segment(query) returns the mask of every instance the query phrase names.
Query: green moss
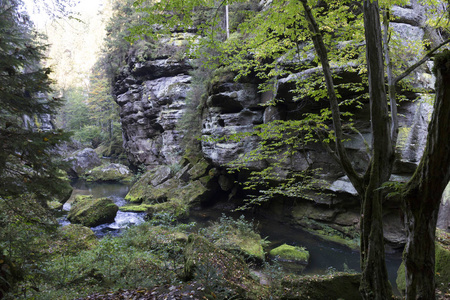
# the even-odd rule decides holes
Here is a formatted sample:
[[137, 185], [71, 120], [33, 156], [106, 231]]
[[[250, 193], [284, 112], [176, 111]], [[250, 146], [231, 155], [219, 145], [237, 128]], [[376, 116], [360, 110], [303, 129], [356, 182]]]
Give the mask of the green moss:
[[166, 202], [162, 203], [154, 204], [147, 205], [147, 212], [150, 217], [157, 213], [163, 212], [168, 213], [172, 215], [177, 218], [185, 218], [188, 216], [189, 212], [189, 207], [186, 203], [174, 201], [169, 201], [171, 202]]
[[432, 69], [432, 71], [436, 76], [437, 74], [437, 73], [438, 68], [441, 72], [442, 73], [448, 72], [449, 69], [450, 71], [450, 51], [446, 49], [441, 53], [436, 55], [434, 61], [434, 65]]
[[60, 210], [63, 206], [63, 204], [57, 201], [48, 201], [47, 204], [50, 209], [55, 210]]
[[195, 180], [207, 174], [210, 166], [209, 165], [205, 159], [201, 159], [188, 171], [190, 172], [188, 172], [192, 179]]
[[293, 261], [305, 264], [307, 264], [309, 259], [309, 252], [305, 249], [301, 247], [284, 244], [280, 246], [271, 250], [269, 254], [273, 257], [276, 257], [281, 260], [288, 261]]
[[127, 205], [120, 207], [119, 208], [120, 211], [127, 212], [147, 212], [148, 208], [152, 206], [151, 204], [143, 204], [139, 205]]
[[263, 241], [260, 235], [255, 233], [253, 234], [242, 234], [239, 230], [230, 228], [224, 235], [223, 237], [214, 242], [217, 246], [226, 250], [234, 253], [243, 255], [246, 259], [256, 259], [260, 261], [264, 261], [265, 255], [262, 245]]
[[436, 264], [435, 268], [436, 274], [436, 284], [439, 286], [444, 285], [448, 288], [448, 283], [450, 283], [450, 251], [441, 246], [442, 245], [437, 244], [436, 249]]
[[59, 243], [55, 251], [62, 253], [75, 253], [84, 250], [90, 249], [97, 245], [98, 241], [96, 237], [94, 232], [89, 228], [78, 224], [70, 224], [60, 228], [59, 231], [62, 236], [62, 243]]
[[309, 232], [325, 240], [337, 243], [348, 247], [354, 250], [358, 250], [360, 247], [360, 243], [359, 239], [351, 239], [343, 237], [341, 232], [336, 231], [335, 235], [327, 231], [321, 230], [315, 231], [313, 230], [309, 231]]

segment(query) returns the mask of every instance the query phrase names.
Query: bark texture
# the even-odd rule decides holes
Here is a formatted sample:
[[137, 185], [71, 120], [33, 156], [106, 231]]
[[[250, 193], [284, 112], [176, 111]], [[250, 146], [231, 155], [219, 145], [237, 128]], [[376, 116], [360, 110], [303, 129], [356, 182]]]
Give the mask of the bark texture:
[[450, 178], [450, 68], [450, 51], [445, 51], [435, 59], [436, 84], [436, 96], [433, 114], [429, 126], [426, 147], [418, 168], [413, 176], [406, 186], [404, 195], [406, 225], [408, 237], [404, 255], [406, 272], [406, 299], [435, 299], [435, 235], [437, 215], [442, 194]]
[[361, 217], [361, 256], [362, 278], [360, 290], [363, 299], [390, 299], [392, 295], [385, 262], [383, 229], [382, 222], [382, 204], [384, 196], [381, 185], [389, 179], [392, 169], [394, 155], [391, 139], [389, 116], [384, 77], [383, 51], [378, 2], [371, 0], [365, 0], [363, 6], [366, 43], [366, 54], [369, 79], [370, 108], [371, 114], [373, 139], [372, 160], [369, 170], [368, 183], [363, 199]]

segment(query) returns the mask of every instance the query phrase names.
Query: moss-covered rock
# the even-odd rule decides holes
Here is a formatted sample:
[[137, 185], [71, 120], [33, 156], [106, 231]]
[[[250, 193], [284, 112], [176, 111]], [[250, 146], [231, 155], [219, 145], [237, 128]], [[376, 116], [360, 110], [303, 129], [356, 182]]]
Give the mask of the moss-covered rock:
[[139, 181], [134, 184], [125, 198], [127, 200], [134, 203], [142, 203], [146, 205], [147, 212], [151, 215], [157, 212], [163, 211], [167, 211], [177, 216], [187, 216], [190, 206], [206, 200], [211, 195], [212, 191], [203, 184], [200, 180], [196, 180], [188, 182], [184, 181], [180, 176], [171, 176], [169, 167], [159, 167], [154, 170], [148, 172], [141, 177]]
[[155, 188], [157, 186], [161, 184], [167, 180], [172, 177], [170, 168], [167, 166], [160, 166], [148, 171], [142, 175], [138, 181], [133, 185], [128, 193], [125, 198], [128, 201], [135, 203], [139, 203], [144, 201], [149, 202], [149, 199], [152, 199], [153, 195], [152, 192]]
[[149, 208], [154, 204], [141, 204], [137, 205], [129, 204], [127, 205], [126, 205], [119, 207], [119, 210], [125, 212], [147, 212], [148, 208]]
[[100, 166], [88, 171], [85, 175], [87, 181], [106, 181], [127, 182], [131, 182], [133, 179], [133, 175], [131, 171], [127, 166], [121, 164], [113, 163], [106, 166]]
[[59, 232], [61, 236], [61, 240], [57, 246], [57, 252], [64, 253], [76, 253], [82, 250], [92, 249], [98, 242], [94, 232], [89, 228], [79, 224], [71, 224], [59, 228]]
[[248, 268], [244, 261], [231, 253], [221, 249], [201, 236], [191, 234], [184, 250], [185, 260], [184, 275], [186, 279], [194, 279], [201, 282], [205, 281], [210, 286], [224, 287], [228, 288], [230, 293], [241, 299], [255, 299], [259, 295], [264, 294], [264, 288], [260, 286], [258, 282], [251, 276]]
[[57, 201], [48, 201], [47, 204], [50, 209], [55, 210], [60, 210], [63, 206], [63, 204]]
[[247, 260], [253, 261], [255, 260], [260, 262], [264, 260], [265, 256], [265, 253], [262, 245], [264, 241], [261, 236], [252, 230], [243, 230], [235, 226], [228, 226], [221, 223], [216, 223], [204, 230], [205, 236], [211, 239], [215, 245], [222, 249], [244, 257]]
[[290, 276], [282, 279], [281, 283], [283, 290], [283, 295], [282, 299], [296, 299], [300, 300], [313, 299], [334, 299], [357, 300], [362, 299], [359, 290], [361, 275], [359, 274], [335, 273], [337, 274], [322, 276], [308, 276], [294, 277]]
[[172, 215], [177, 218], [184, 218], [188, 217], [189, 213], [189, 206], [185, 203], [181, 201], [169, 201], [167, 202], [155, 204], [151, 204], [147, 206], [147, 213], [149, 217], [152, 217], [154, 214], [163, 212], [168, 213]]
[[92, 227], [100, 225], [106, 223], [110, 223], [114, 222], [115, 217], [118, 210], [118, 205], [114, 204], [112, 200], [108, 198], [103, 198], [93, 199], [91, 195], [86, 197], [77, 197], [78, 200], [75, 201], [70, 210], [68, 216], [68, 220], [74, 223], [81, 224], [85, 226]]
[[188, 172], [189, 176], [190, 174], [191, 179], [195, 180], [203, 176], [207, 175], [210, 168], [210, 166], [205, 159], [200, 159], [200, 160], [196, 162], [193, 166]]
[[296, 246], [286, 245], [288, 244], [284, 244], [271, 250], [269, 254], [273, 257], [276, 258], [281, 261], [295, 262], [297, 263], [306, 264], [308, 263], [310, 254], [309, 253], [305, 248]]

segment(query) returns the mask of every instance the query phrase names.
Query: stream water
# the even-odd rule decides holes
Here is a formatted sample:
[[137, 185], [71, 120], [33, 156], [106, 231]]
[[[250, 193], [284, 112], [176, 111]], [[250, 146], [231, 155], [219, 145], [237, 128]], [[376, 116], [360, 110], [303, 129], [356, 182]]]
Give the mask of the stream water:
[[[306, 268], [304, 269], [303, 274], [325, 274], [331, 271], [344, 271], [353, 270], [360, 271], [359, 251], [355, 251], [336, 243], [325, 241], [303, 230], [266, 218], [260, 218], [255, 220], [258, 224], [257, 228], [262, 237], [267, 239], [270, 243], [269, 247], [273, 248], [285, 243], [305, 247], [310, 253], [310, 259]], [[77, 181], [72, 184], [74, 188], [71, 199], [78, 195], [92, 195], [95, 197], [110, 197], [119, 207], [126, 204], [124, 198], [129, 190], [130, 186], [116, 183], [87, 183], [83, 181]], [[104, 224], [91, 229], [100, 237], [108, 233], [117, 233], [122, 229], [132, 225], [136, 225], [144, 222], [145, 213], [141, 213], [123, 212], [119, 211], [116, 216], [114, 223]], [[238, 217], [243, 213], [230, 213], [228, 208], [221, 205], [198, 209], [192, 209], [189, 221], [194, 221], [200, 226], [207, 226], [212, 222], [216, 221], [225, 213], [229, 216]], [[395, 280], [397, 275], [397, 271], [401, 262], [401, 253], [396, 253], [392, 254], [386, 254], [386, 263], [389, 275], [389, 279], [396, 293], [397, 293]], [[59, 221], [62, 226], [70, 223], [64, 217]], [[64, 206], [64, 210], [70, 210], [70, 200]]]

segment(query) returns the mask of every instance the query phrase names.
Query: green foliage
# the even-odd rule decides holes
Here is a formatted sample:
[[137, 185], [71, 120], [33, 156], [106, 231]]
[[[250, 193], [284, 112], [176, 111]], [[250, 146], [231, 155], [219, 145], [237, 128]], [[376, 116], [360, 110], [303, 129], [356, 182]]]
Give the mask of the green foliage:
[[19, 1], [2, 1], [0, 5], [0, 255], [16, 266], [9, 265], [9, 270], [17, 269], [17, 274], [10, 273], [10, 277], [0, 283], [0, 289], [13, 288], [18, 279], [28, 279], [41, 271], [39, 266], [42, 255], [38, 249], [47, 242], [46, 238], [56, 223], [47, 206], [47, 201], [63, 199], [67, 190], [64, 176], [61, 170], [66, 166], [57, 152], [58, 144], [68, 139], [68, 134], [54, 128], [51, 120], [62, 100], [48, 96], [51, 91], [50, 69], [41, 65], [47, 46], [41, 42], [43, 37], [33, 30], [26, 14], [22, 12]]

